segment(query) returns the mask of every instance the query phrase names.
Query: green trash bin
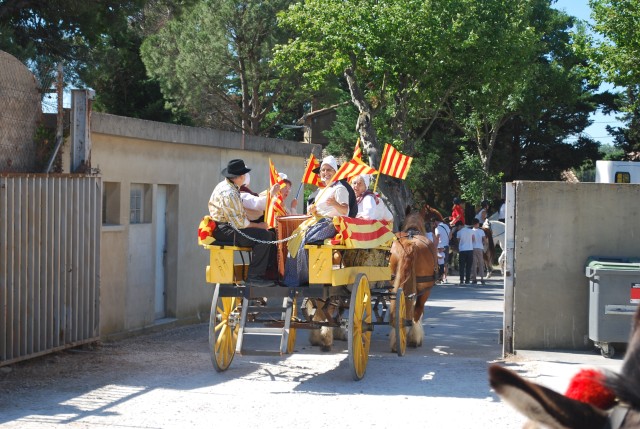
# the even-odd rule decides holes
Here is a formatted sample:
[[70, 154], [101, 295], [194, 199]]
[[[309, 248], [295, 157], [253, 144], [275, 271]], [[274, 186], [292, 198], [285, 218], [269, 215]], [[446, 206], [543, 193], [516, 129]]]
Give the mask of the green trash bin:
[[587, 262], [585, 273], [590, 283], [589, 308], [589, 338], [601, 352], [604, 357], [610, 358], [615, 355], [615, 349], [612, 343], [627, 343], [630, 335], [632, 319], [640, 300], [640, 259], [600, 257], [590, 257]]

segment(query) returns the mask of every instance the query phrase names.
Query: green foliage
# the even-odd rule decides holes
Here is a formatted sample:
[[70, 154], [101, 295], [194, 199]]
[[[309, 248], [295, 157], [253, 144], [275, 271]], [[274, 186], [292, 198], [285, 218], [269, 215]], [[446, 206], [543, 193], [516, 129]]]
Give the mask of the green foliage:
[[[624, 151], [614, 146], [610, 145], [601, 145], [599, 148], [600, 159], [605, 160], [611, 160], [615, 161], [624, 159]], [[595, 164], [593, 166], [595, 169]]]
[[[44, 172], [48, 165], [55, 149], [56, 141], [55, 129], [46, 128], [42, 125], [39, 125], [36, 129], [34, 140], [36, 145], [35, 162], [35, 171], [40, 172]], [[50, 173], [57, 173], [62, 172], [62, 149], [60, 148], [54, 161]]]
[[[349, 158], [353, 155], [353, 150], [358, 139], [358, 135], [354, 126], [358, 117], [358, 113], [353, 105], [346, 105], [336, 108], [336, 119], [331, 129], [324, 132], [324, 135], [331, 141], [326, 148], [327, 152], [335, 156], [343, 156]], [[366, 160], [366, 156], [363, 158]]]
[[277, 25], [276, 14], [288, 6], [291, 0], [271, 0], [267, 1], [247, 0], [199, 0], [196, 5], [181, 16], [172, 18], [158, 33], [148, 37], [141, 46], [142, 58], [151, 77], [158, 81], [172, 108], [189, 112], [196, 124], [236, 131], [241, 130], [253, 135], [268, 134], [272, 128], [310, 96], [297, 85], [297, 74], [287, 69], [276, 70], [271, 63], [271, 51], [274, 44], [285, 41], [287, 36]]
[[460, 179], [461, 198], [477, 205], [483, 200], [500, 194], [500, 190], [503, 174], [499, 173], [494, 175], [489, 175], [484, 171], [482, 162], [479, 156], [474, 154], [470, 154], [466, 149], [461, 148], [462, 154], [462, 158], [460, 162], [456, 164], [455, 169]]
[[106, 0], [98, 2], [89, 2], [85, 0], [63, 0], [49, 1], [27, 0], [5, 0], [0, 8], [0, 49], [7, 51], [31, 66], [41, 80], [41, 84], [46, 88], [55, 70], [53, 65], [63, 60], [68, 68], [66, 76], [68, 82], [77, 78], [76, 68], [86, 60], [91, 48], [105, 34], [121, 31], [127, 27], [129, 17], [139, 11], [145, 0]]

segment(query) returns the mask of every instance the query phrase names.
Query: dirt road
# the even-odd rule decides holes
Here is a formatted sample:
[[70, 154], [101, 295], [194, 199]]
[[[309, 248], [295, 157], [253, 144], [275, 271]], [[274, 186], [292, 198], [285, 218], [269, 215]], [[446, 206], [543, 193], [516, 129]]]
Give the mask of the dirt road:
[[[227, 372], [217, 373], [212, 368], [208, 349], [206, 324], [184, 327], [164, 332], [101, 345], [94, 350], [62, 352], [0, 369], [0, 428], [148, 428], [197, 428], [222, 427], [299, 428], [354, 427], [395, 428], [418, 422], [423, 427], [480, 428], [520, 428], [524, 420], [498, 399], [488, 386], [486, 369], [490, 362], [500, 361], [499, 331], [502, 326], [502, 283], [498, 278], [484, 286], [437, 285], [427, 305], [425, 325], [425, 346], [408, 350], [403, 358], [389, 352], [387, 327], [374, 330], [366, 376], [359, 382], [351, 381], [346, 342], [337, 342], [333, 351], [324, 353], [308, 345], [305, 330], [299, 330], [295, 353], [288, 356], [236, 356]], [[534, 377], [541, 371], [540, 362], [516, 360], [506, 363], [511, 367]], [[558, 369], [557, 384], [562, 385], [571, 374]]]

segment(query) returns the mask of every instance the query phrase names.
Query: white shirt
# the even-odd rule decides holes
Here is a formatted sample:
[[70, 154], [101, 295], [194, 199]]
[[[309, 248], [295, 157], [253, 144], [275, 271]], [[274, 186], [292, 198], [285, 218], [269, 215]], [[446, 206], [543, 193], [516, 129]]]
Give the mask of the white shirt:
[[484, 250], [483, 240], [485, 236], [486, 236], [484, 231], [479, 228], [475, 228], [471, 231], [473, 231], [474, 237], [473, 248], [476, 249], [480, 249]]
[[445, 248], [443, 247], [449, 246], [449, 241], [450, 227], [443, 222], [440, 222], [437, 226], [435, 230], [435, 235], [438, 236], [439, 240], [439, 246]]
[[473, 231], [471, 227], [464, 227], [457, 232], [457, 237], [459, 241], [458, 247], [460, 251], [469, 251], [473, 250]]
[[346, 188], [338, 181], [334, 186], [322, 189], [316, 198], [315, 205], [317, 210], [317, 214], [326, 217], [342, 216], [349, 213], [341, 213], [334, 207], [328, 204], [327, 201], [332, 195], [338, 203], [348, 205], [349, 201], [349, 194]]
[[371, 220], [376, 220], [377, 209], [377, 205], [375, 199], [373, 195], [365, 195], [362, 199], [358, 205], [358, 212], [357, 217], [362, 219]]

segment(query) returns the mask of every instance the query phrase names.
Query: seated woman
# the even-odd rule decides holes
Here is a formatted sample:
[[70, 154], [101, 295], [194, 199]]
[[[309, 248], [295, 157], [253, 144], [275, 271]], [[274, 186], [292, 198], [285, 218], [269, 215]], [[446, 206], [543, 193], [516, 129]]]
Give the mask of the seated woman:
[[357, 218], [369, 220], [384, 220], [389, 222], [393, 222], [393, 216], [382, 200], [379, 199], [373, 192], [368, 189], [371, 180], [369, 175], [359, 175], [351, 178], [351, 185], [356, 195], [356, 199], [358, 210]]
[[288, 242], [289, 255], [286, 262], [284, 284], [290, 287], [295, 287], [308, 282], [308, 257], [304, 249], [305, 244], [319, 241], [334, 237], [336, 233], [332, 220], [333, 216], [346, 216], [349, 211], [349, 193], [343, 184], [339, 182], [331, 182], [338, 169], [336, 159], [332, 156], [327, 156], [322, 161], [319, 174], [321, 179], [327, 186], [321, 190], [315, 200], [314, 204], [310, 205], [308, 211], [313, 217], [303, 223], [293, 234], [301, 234]]

